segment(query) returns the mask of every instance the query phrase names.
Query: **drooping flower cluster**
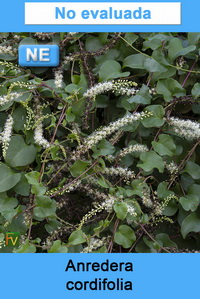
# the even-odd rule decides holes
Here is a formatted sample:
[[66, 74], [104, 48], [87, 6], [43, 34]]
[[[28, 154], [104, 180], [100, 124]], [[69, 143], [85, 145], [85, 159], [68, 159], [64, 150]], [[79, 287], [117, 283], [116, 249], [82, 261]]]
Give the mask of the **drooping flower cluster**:
[[140, 153], [145, 152], [147, 152], [149, 150], [147, 146], [146, 145], [138, 144], [134, 144], [136, 145], [131, 145], [127, 147], [120, 151], [118, 157], [121, 158], [127, 155], [128, 154], [136, 152]]
[[152, 95], [156, 95], [157, 93], [155, 88], [149, 88], [149, 94]]
[[86, 91], [83, 95], [84, 97], [88, 98], [92, 98], [98, 95], [99, 94], [101, 94], [109, 91], [112, 90], [113, 86], [113, 83], [111, 82], [105, 82], [103, 83], [99, 83]]
[[94, 186], [98, 186], [99, 187], [98, 179], [90, 175], [91, 176], [87, 176], [84, 178], [82, 179], [85, 181], [89, 184]]
[[56, 195], [63, 195], [64, 193], [68, 193], [72, 192], [78, 188], [81, 184], [81, 180], [77, 180], [77, 181], [69, 183], [68, 183], [65, 185], [61, 187], [57, 187], [47, 191], [46, 194], [47, 195], [52, 197]]
[[50, 144], [43, 136], [43, 127], [42, 122], [38, 124], [35, 129], [34, 134], [34, 139], [35, 143], [41, 146], [46, 149], [47, 148], [51, 147], [50, 146]]
[[64, 65], [67, 64], [69, 62], [73, 61], [80, 56], [76, 55], [68, 55], [70, 56], [65, 56], [63, 62], [62, 61], [62, 66], [66, 66]]
[[96, 199], [97, 201], [98, 202], [94, 202], [95, 209], [99, 211], [105, 210], [109, 213], [111, 213], [113, 210], [113, 206], [115, 202], [119, 201], [120, 200], [116, 197], [110, 194], [106, 194], [102, 192], [101, 192], [95, 188], [91, 188], [89, 184], [80, 184], [79, 186], [81, 190], [85, 191], [87, 195], [91, 197], [92, 199]]
[[80, 32], [69, 32], [69, 35], [73, 36], [74, 35], [78, 34]]
[[101, 239], [95, 238], [91, 238], [89, 242], [88, 246], [83, 249], [82, 253], [91, 253], [91, 252], [96, 250], [104, 245], [105, 245], [106, 241], [106, 238], [104, 237]]
[[16, 92], [12, 92], [12, 93], [5, 95], [0, 96], [0, 106], [7, 104], [7, 103], [12, 101], [16, 99], [22, 95], [21, 93]]
[[14, 35], [13, 37], [13, 41], [14, 40], [19, 42], [22, 38], [22, 37], [18, 35]]
[[137, 216], [137, 214], [134, 207], [132, 205], [128, 204], [127, 205], [127, 212], [132, 216]]
[[137, 121], [142, 120], [145, 118], [152, 116], [152, 112], [148, 112], [147, 111], [139, 113], [135, 113], [131, 115], [127, 115], [113, 122], [112, 122], [107, 126], [100, 128], [99, 130], [95, 131], [90, 135], [86, 138], [84, 139], [83, 144], [78, 146], [76, 150], [73, 151], [71, 156], [71, 160], [75, 160], [79, 159], [82, 154], [84, 154], [90, 149], [94, 146], [98, 144], [101, 140], [114, 133], [125, 126], [132, 123]]
[[45, 149], [49, 148], [52, 145], [44, 138], [43, 133], [43, 127], [42, 120], [40, 120], [41, 114], [41, 109], [40, 105], [37, 105], [36, 108], [37, 113], [36, 117], [36, 121], [38, 121], [38, 122], [35, 128], [34, 133], [34, 139], [35, 143], [41, 146]]
[[153, 215], [155, 216], [159, 216], [162, 215], [163, 211], [162, 205], [160, 203], [156, 202], [157, 203], [154, 203]]
[[100, 94], [110, 91], [115, 92], [119, 94], [131, 96], [131, 95], [135, 95], [137, 91], [135, 88], [129, 88], [132, 86], [136, 86], [138, 85], [134, 82], [126, 80], [120, 80], [118, 81], [110, 81], [102, 83], [99, 83], [94, 86], [86, 91], [83, 95], [85, 97], [89, 98], [93, 98]]
[[127, 115], [122, 118], [119, 119], [114, 122], [112, 122], [107, 126], [104, 127], [99, 130], [95, 131], [95, 132], [85, 139], [84, 144], [87, 148], [88, 149], [95, 145], [100, 141], [118, 130], [123, 127], [134, 122], [141, 120], [147, 117], [149, 117], [153, 114], [150, 112], [142, 112], [140, 113], [135, 113], [131, 115]]
[[149, 190], [144, 189], [142, 193], [143, 193], [142, 198], [142, 202], [145, 207], [149, 208], [153, 207], [153, 203], [150, 197], [150, 195], [148, 191]]
[[5, 242], [4, 238], [1, 237], [0, 240], [0, 249], [4, 248], [6, 245], [5, 246]]
[[13, 117], [10, 115], [9, 115], [5, 123], [4, 129], [2, 133], [1, 134], [1, 139], [3, 151], [3, 157], [5, 158], [8, 147], [11, 139], [13, 126], [14, 120], [13, 122]]
[[167, 119], [167, 120], [170, 126], [172, 126], [173, 131], [178, 135], [181, 137], [183, 137], [189, 140], [195, 140], [200, 138], [200, 124], [196, 122], [189, 120], [183, 120], [178, 118], [172, 117], [171, 117]]
[[182, 55], [178, 60], [177, 59], [176, 66], [179, 68], [183, 68], [185, 63], [186, 63], [186, 61]]
[[176, 163], [175, 164], [173, 160], [172, 162], [168, 163], [170, 164], [166, 163], [165, 165], [166, 169], [171, 173], [169, 174], [174, 174], [178, 173], [178, 167]]
[[63, 83], [63, 73], [61, 69], [59, 67], [59, 69], [55, 71], [55, 78], [54, 83], [56, 87], [57, 88], [61, 88]]
[[44, 32], [36, 32], [34, 35], [35, 37], [41, 40], [50, 39], [52, 35], [52, 33]]
[[105, 167], [101, 172], [107, 175], [112, 176], [118, 176], [122, 177], [127, 180], [133, 180], [131, 179], [135, 178], [135, 173], [132, 171], [127, 169], [127, 168], [118, 167], [114, 168], [116, 167], [111, 167], [109, 168]]
[[123, 95], [131, 96], [136, 94], [139, 90], [134, 88], [137, 87], [137, 83], [136, 83], [132, 81], [126, 80], [119, 80], [117, 81], [112, 81], [113, 85], [112, 91], [117, 93]]
[[8, 54], [12, 56], [16, 56], [17, 52], [17, 49], [13, 48], [10, 46], [0, 46], [0, 54]]
[[154, 202], [154, 208], [152, 216], [152, 219], [156, 219], [153, 217], [157, 216], [162, 215], [164, 210], [168, 205], [171, 200], [176, 200], [177, 202], [178, 198], [176, 195], [171, 194], [165, 198], [164, 199], [162, 202]]
[[101, 205], [103, 208], [104, 209], [109, 213], [111, 213], [113, 211], [113, 207], [116, 202], [118, 201], [117, 198], [109, 194], [108, 194], [107, 198], [103, 203], [102, 201]]
[[81, 180], [77, 180], [76, 182], [70, 185], [69, 186], [65, 191], [67, 193], [74, 192], [72, 191], [76, 190], [81, 183]]
[[117, 143], [123, 135], [124, 133], [124, 131], [122, 130], [118, 130], [109, 140], [109, 142], [113, 145]]

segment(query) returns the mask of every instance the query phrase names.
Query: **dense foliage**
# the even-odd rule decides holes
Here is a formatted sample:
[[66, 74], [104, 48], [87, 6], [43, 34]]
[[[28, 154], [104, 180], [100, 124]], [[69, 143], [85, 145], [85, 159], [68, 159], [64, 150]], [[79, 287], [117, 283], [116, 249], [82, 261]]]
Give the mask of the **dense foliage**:
[[[0, 174], [0, 242], [1, 252], [184, 252], [197, 252], [200, 248], [200, 125], [199, 121], [200, 107], [199, 100], [200, 96], [199, 69], [200, 33], [15, 33], [0, 33], [0, 133], [1, 151]], [[60, 64], [58, 68], [23, 68], [17, 65], [18, 46], [22, 44], [52, 44], [60, 45]], [[9, 247], [5, 245], [5, 232], [20, 232], [20, 247]]]

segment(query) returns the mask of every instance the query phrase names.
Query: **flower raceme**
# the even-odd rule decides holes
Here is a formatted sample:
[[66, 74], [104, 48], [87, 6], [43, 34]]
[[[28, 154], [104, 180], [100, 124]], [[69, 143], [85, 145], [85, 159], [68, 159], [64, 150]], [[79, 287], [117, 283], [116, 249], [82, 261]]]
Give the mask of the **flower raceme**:
[[154, 113], [145, 111], [140, 113], [135, 113], [131, 115], [125, 115], [124, 117], [112, 122], [107, 126], [101, 128], [95, 131], [89, 136], [85, 138], [82, 145], [79, 145], [75, 151], [74, 151], [72, 156], [72, 160], [75, 160], [79, 158], [81, 154], [85, 153], [94, 146], [96, 145], [103, 139], [114, 133], [120, 129], [127, 125], [144, 119], [153, 115], [153, 114]]
[[115, 92], [119, 94], [131, 96], [136, 94], [138, 90], [133, 87], [136, 87], [138, 85], [134, 82], [126, 80], [119, 80], [117, 81], [111, 81], [107, 82], [99, 83], [87, 90], [83, 95], [84, 97], [89, 98], [94, 98], [98, 95], [109, 91]]
[[171, 117], [167, 119], [169, 125], [172, 126], [173, 131], [178, 135], [181, 137], [183, 137], [189, 140], [195, 140], [200, 138], [200, 124], [196, 122], [189, 120], [185, 120], [173, 117]]
[[134, 145], [130, 145], [122, 150], [120, 151], [118, 156], [120, 159], [128, 154], [135, 153], [135, 152], [138, 153], [147, 152], [149, 150], [147, 146], [145, 145], [140, 144], [136, 144]]
[[1, 135], [1, 139], [3, 151], [3, 156], [5, 159], [6, 153], [6, 152], [8, 148], [11, 138], [13, 126], [13, 117], [10, 115], [9, 115], [5, 123], [4, 129]]
[[34, 139], [35, 143], [41, 146], [46, 149], [47, 148], [51, 147], [50, 146], [50, 144], [43, 136], [43, 128], [42, 123], [43, 122], [39, 123], [35, 129], [34, 134]]
[[113, 167], [107, 168], [109, 167], [105, 167], [101, 172], [107, 175], [112, 176], [121, 176], [127, 179], [128, 180], [130, 180], [134, 178], [135, 177], [135, 173], [133, 171], [126, 169], [128, 168], [116, 167], [118, 168]]
[[15, 47], [15, 49], [10, 46], [0, 46], [0, 54], [8, 54], [12, 56], [15, 56], [17, 54], [17, 50]]
[[99, 83], [93, 87], [87, 90], [83, 95], [85, 97], [93, 98], [94, 97], [97, 95], [104, 93], [108, 91], [111, 91], [113, 87], [113, 83], [111, 82], [105, 82], [103, 83]]
[[104, 127], [99, 130], [96, 131], [84, 140], [84, 146], [88, 149], [95, 145], [100, 141], [118, 130], [123, 127], [134, 122], [138, 121], [151, 116], [153, 114], [150, 112], [143, 112], [139, 113], [135, 113], [131, 115], [127, 115], [115, 121], [110, 123], [109, 125]]
[[55, 79], [54, 83], [56, 87], [57, 88], [61, 88], [63, 83], [63, 73], [61, 69], [59, 69], [55, 71]]
[[42, 120], [40, 120], [40, 118], [42, 115], [41, 111], [41, 107], [42, 106], [38, 105], [36, 107], [37, 114], [36, 119], [36, 121], [39, 121], [36, 127], [35, 126], [34, 135], [34, 139], [35, 143], [39, 145], [45, 149], [49, 148], [52, 145], [44, 138], [43, 133], [43, 127]]
[[5, 95], [0, 96], [0, 106], [2, 106], [8, 103], [9, 102], [10, 102], [16, 99], [22, 95], [21, 93], [16, 92], [12, 92], [12, 93]]

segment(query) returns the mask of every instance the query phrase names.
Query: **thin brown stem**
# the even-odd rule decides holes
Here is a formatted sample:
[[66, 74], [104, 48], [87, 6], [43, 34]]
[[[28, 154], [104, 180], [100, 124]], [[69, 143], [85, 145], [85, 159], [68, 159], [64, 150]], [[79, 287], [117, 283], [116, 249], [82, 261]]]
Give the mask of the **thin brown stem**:
[[161, 246], [160, 245], [151, 235], [144, 227], [144, 225], [140, 225], [141, 228], [148, 237], [154, 242], [159, 245], [160, 249], [161, 249], [166, 252], [169, 253], [171, 252], [169, 251], [165, 248]]

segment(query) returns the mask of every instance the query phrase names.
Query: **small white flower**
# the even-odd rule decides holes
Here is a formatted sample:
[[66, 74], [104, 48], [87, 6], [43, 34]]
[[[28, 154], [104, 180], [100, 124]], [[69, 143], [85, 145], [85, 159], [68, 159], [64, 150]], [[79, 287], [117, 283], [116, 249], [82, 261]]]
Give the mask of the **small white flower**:
[[94, 97], [99, 94], [101, 94], [108, 91], [112, 90], [113, 87], [113, 83], [111, 82], [106, 82], [102, 83], [99, 83], [86, 91], [83, 95], [85, 97], [93, 98]]
[[137, 212], [136, 214], [135, 209], [132, 205], [128, 204], [127, 205], [127, 210], [129, 214], [133, 216], [137, 216]]
[[0, 106], [7, 104], [7, 103], [12, 101], [15, 100], [23, 94], [15, 92], [14, 92], [12, 93], [11, 93], [7, 95], [0, 96]]
[[101, 247], [106, 243], [106, 238], [104, 237], [101, 239], [95, 238], [91, 238], [89, 242], [88, 246], [83, 249], [82, 253], [90, 253], [95, 250], [96, 250]]
[[8, 150], [9, 143], [11, 139], [13, 126], [13, 119], [11, 115], [9, 115], [5, 123], [4, 129], [2, 133], [1, 134], [1, 139], [3, 151], [3, 156], [5, 159], [7, 148]]
[[178, 172], [178, 168], [177, 163], [176, 165], [173, 161], [168, 164], [166, 162], [165, 166], [166, 168], [170, 173], [171, 174], [176, 174]]
[[101, 128], [101, 130], [98, 130], [85, 139], [84, 144], [86, 150], [97, 144], [101, 140], [105, 138], [109, 135], [115, 132], [121, 128], [127, 125], [151, 115], [151, 113], [147, 112], [142, 112], [140, 113], [135, 113], [131, 115], [127, 115], [120, 119], [116, 120], [116, 121], [109, 124], [109, 126]]
[[52, 34], [51, 33], [43, 32], [36, 32], [34, 35], [35, 37], [42, 40], [49, 39], [51, 38]]
[[135, 83], [131, 81], [124, 80], [120, 80], [115, 82], [114, 81], [110, 81], [102, 83], [99, 83], [94, 86], [86, 91], [83, 95], [85, 97], [93, 98], [98, 95], [109, 91], [115, 92], [119, 94], [124, 95], [131, 96], [136, 94], [137, 90], [134, 88], [129, 88], [132, 86], [136, 86], [136, 83]]
[[143, 193], [142, 197], [142, 201], [143, 205], [147, 207], [147, 208], [151, 208], [153, 205], [153, 203], [150, 197], [150, 195], [148, 191], [146, 190], [144, 190]]
[[105, 167], [101, 172], [107, 175], [112, 176], [120, 176], [126, 178], [128, 180], [133, 179], [135, 177], [135, 173], [132, 171], [127, 169], [127, 168], [118, 167], [114, 168], [116, 167], [111, 167], [109, 168]]
[[46, 149], [47, 148], [51, 147], [50, 146], [50, 144], [43, 136], [43, 131], [42, 122], [38, 124], [35, 129], [34, 134], [34, 139], [35, 143], [41, 146]]
[[181, 137], [183, 137], [189, 140], [193, 140], [198, 139], [200, 138], [200, 124], [196, 122], [189, 120], [183, 120], [178, 118], [172, 117], [171, 117], [167, 119], [167, 120], [170, 126], [171, 125], [174, 132]]
[[65, 57], [62, 63], [63, 66], [69, 62], [74, 61], [72, 60], [76, 60], [75, 59], [74, 55], [70, 55], [72, 56], [65, 56]]
[[136, 152], [140, 153], [145, 152], [149, 151], [148, 150], [148, 147], [146, 145], [136, 144], [135, 145], [131, 145], [126, 148], [125, 148], [119, 152], [119, 158], [121, 158], [127, 155], [128, 154]]
[[12, 56], [15, 56], [17, 51], [17, 49], [14, 49], [10, 46], [0, 46], [0, 54], [8, 54]]
[[74, 35], [78, 34], [80, 32], [69, 32], [69, 35], [73, 36]]
[[56, 87], [57, 88], [61, 88], [63, 83], [63, 73], [61, 69], [59, 69], [55, 71], [55, 78], [54, 83]]
[[105, 201], [101, 203], [101, 205], [103, 208], [104, 209], [109, 213], [111, 213], [113, 211], [113, 207], [115, 203], [117, 200], [118, 199], [113, 196], [109, 194], [108, 195]]

